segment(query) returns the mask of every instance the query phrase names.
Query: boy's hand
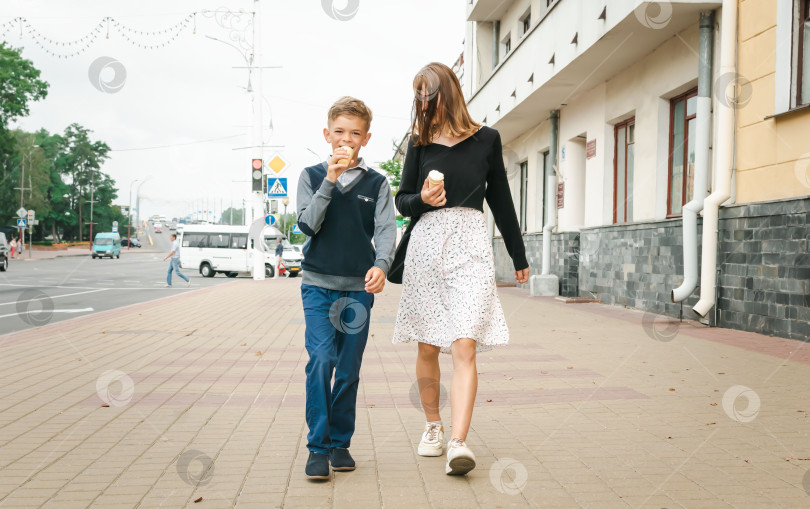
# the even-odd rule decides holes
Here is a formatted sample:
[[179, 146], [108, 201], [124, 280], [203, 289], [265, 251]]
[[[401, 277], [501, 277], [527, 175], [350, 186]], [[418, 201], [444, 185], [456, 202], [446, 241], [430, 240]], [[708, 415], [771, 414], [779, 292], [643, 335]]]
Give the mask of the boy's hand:
[[436, 186], [430, 189], [428, 179], [425, 179], [421, 193], [421, 199], [425, 204], [437, 207], [441, 207], [447, 203], [445, 190], [443, 181], [440, 185]]
[[385, 272], [380, 268], [375, 266], [368, 270], [365, 279], [366, 283], [365, 288], [366, 293], [379, 293], [383, 290], [385, 283]]
[[522, 284], [527, 282], [529, 278], [529, 274], [530, 270], [529, 268], [526, 268], [519, 271], [515, 271], [515, 275], [516, 279], [517, 282]]
[[344, 159], [349, 159], [349, 152], [340, 146], [330, 157], [327, 162], [328, 162], [327, 174], [326, 179], [334, 183], [341, 174], [348, 168], [348, 164], [339, 164], [337, 160]]

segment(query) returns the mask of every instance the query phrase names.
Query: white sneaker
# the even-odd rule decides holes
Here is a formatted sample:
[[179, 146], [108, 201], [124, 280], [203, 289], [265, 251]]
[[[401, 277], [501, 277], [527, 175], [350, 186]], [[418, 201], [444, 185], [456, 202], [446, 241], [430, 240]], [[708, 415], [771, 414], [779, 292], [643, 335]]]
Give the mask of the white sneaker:
[[418, 447], [418, 453], [420, 456], [435, 457], [441, 456], [443, 452], [443, 443], [444, 439], [443, 426], [440, 424], [433, 424], [427, 423]]
[[453, 438], [448, 444], [446, 471], [446, 475], [464, 475], [476, 467], [475, 456], [471, 450], [466, 446], [465, 442], [457, 438]]

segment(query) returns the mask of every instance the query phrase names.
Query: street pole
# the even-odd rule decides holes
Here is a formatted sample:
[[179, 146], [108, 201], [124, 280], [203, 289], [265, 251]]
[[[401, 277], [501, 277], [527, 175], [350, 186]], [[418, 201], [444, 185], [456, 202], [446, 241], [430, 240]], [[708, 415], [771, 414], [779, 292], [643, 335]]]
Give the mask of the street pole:
[[90, 204], [91, 202], [90, 218], [89, 225], [90, 223], [89, 238], [89, 247], [92, 252], [93, 246], [93, 227], [94, 221], [93, 223], [94, 189], [94, 175], [91, 167], [91, 199]]
[[135, 180], [131, 182], [130, 187], [129, 196], [128, 219], [128, 236], [127, 234], [128, 251], [131, 250], [131, 232], [132, 200], [132, 186], [134, 183], [139, 181], [139, 179], [135, 179]]
[[[253, 39], [252, 52], [249, 63], [249, 72], [252, 79], [255, 75], [255, 81], [252, 81], [253, 92], [252, 103], [252, 144], [253, 159], [259, 159], [263, 161], [262, 110], [262, 67], [261, 16], [261, 0], [254, 0], [252, 35]], [[254, 246], [253, 261], [253, 280], [265, 280], [264, 253]], [[253, 191], [253, 211], [254, 221], [264, 216], [264, 193], [260, 191]]]
[[[25, 160], [24, 155], [21, 159], [21, 172], [20, 195], [20, 208], [24, 208], [23, 205], [23, 194], [24, 184]], [[22, 247], [24, 244], [24, 228], [20, 227], [18, 237], [19, 235], [19, 242]]]
[[138, 186], [136, 193], [136, 224], [140, 227], [141, 223], [140, 216], [141, 207], [140, 209], [140, 191], [141, 187], [150, 177], [146, 177]]

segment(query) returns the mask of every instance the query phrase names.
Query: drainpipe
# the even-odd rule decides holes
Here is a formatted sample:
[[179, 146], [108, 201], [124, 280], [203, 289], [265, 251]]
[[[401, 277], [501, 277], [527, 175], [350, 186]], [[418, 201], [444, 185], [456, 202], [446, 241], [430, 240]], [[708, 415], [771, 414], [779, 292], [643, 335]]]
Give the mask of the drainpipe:
[[494, 21], [492, 24], [492, 31], [493, 35], [492, 44], [492, 67], [493, 69], [498, 66], [499, 60], [499, 50], [500, 28], [500, 21]]
[[[693, 309], [700, 317], [705, 317], [716, 302], [716, 287], [715, 278], [719, 225], [719, 206], [730, 197], [730, 192], [734, 146], [734, 125], [736, 98], [736, 86], [734, 92], [735, 100], [728, 104], [729, 101], [716, 101], [718, 137], [718, 150], [715, 187], [704, 203], [704, 212], [700, 299]], [[738, 0], [723, 0], [721, 22], [720, 75], [736, 76], [737, 16]], [[726, 94], [725, 90], [718, 92]]]
[[557, 161], [558, 145], [559, 123], [559, 110], [555, 110], [551, 112], [550, 123], [550, 136], [549, 161], [552, 171], [549, 170], [546, 185], [546, 223], [543, 227], [543, 241], [542, 270], [541, 275], [550, 275], [552, 230], [557, 224], [557, 209], [556, 205], [557, 183]]
[[712, 61], [714, 18], [714, 11], [700, 13], [699, 71], [698, 76], [697, 117], [695, 148], [695, 165], [693, 198], [683, 208], [682, 220], [684, 275], [683, 283], [671, 292], [672, 302], [681, 302], [690, 297], [697, 286], [698, 280], [697, 215], [701, 211], [708, 192], [708, 169], [710, 161], [709, 148], [711, 132]]

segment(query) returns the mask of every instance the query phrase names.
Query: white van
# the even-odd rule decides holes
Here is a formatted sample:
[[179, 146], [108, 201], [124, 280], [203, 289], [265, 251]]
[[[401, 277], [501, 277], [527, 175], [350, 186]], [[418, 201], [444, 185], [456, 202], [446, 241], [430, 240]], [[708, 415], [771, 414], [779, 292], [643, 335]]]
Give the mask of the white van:
[[[241, 273], [250, 273], [252, 269], [252, 258], [248, 235], [249, 227], [240, 225], [185, 225], [183, 229], [178, 231], [178, 236], [180, 243], [180, 268], [198, 270], [203, 277], [213, 277], [218, 273], [223, 273], [230, 277], [235, 277]], [[265, 258], [265, 277], [272, 277], [275, 273], [275, 257], [272, 252], [267, 252]], [[265, 239], [283, 235], [275, 227], [266, 227], [262, 235]]]

